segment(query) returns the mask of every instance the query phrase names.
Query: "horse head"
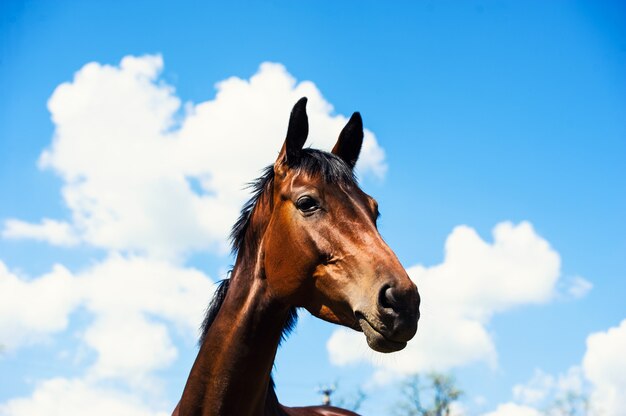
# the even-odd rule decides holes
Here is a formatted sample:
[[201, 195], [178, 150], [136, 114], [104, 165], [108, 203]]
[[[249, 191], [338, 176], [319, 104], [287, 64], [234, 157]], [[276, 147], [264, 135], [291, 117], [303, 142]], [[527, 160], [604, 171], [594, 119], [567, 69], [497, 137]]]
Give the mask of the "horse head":
[[354, 113], [342, 131], [331, 153], [303, 147], [308, 134], [308, 120], [306, 112], [306, 98], [302, 98], [294, 105], [289, 122], [287, 136], [273, 168], [273, 187], [264, 206], [256, 208], [263, 212], [252, 217], [266, 216], [264, 232], [260, 239], [258, 254], [269, 289], [274, 298], [293, 307], [303, 307], [319, 318], [364, 332], [369, 347], [380, 352], [400, 351], [416, 333], [420, 299], [417, 289], [394, 253], [381, 236], [377, 228], [378, 206], [376, 200], [361, 190], [356, 181], [353, 171], [361, 149], [363, 140], [363, 128], [360, 113]]

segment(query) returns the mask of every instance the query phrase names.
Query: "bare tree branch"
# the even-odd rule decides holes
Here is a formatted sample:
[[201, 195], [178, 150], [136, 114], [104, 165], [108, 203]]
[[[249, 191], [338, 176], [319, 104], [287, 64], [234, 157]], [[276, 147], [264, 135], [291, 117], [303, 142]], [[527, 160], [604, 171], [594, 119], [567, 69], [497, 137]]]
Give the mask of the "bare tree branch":
[[[410, 377], [403, 382], [402, 389], [402, 393], [403, 397], [394, 410], [394, 413], [398, 416], [450, 416], [451, 407], [452, 403], [456, 401], [462, 396], [463, 392], [455, 386], [455, 380], [450, 376], [433, 372], [426, 376], [427, 381], [424, 383], [421, 378], [417, 375]], [[427, 407], [424, 403], [424, 397], [430, 403]]]

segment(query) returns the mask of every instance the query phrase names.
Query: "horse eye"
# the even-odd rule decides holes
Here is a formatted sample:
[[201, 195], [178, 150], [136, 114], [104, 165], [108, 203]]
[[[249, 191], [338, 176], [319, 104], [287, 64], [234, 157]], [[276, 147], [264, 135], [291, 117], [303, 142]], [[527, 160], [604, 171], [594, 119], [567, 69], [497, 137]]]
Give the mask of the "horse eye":
[[299, 198], [296, 203], [296, 207], [301, 211], [306, 213], [308, 212], [312, 212], [318, 209], [319, 209], [319, 205], [317, 201], [311, 197], [309, 196], [304, 196], [300, 198]]

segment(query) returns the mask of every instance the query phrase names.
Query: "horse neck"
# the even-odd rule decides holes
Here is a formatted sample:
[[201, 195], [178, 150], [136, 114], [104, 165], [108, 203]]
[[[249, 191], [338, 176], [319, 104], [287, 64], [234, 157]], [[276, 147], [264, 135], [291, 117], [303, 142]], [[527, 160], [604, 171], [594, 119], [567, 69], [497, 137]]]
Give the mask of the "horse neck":
[[180, 415], [256, 415], [277, 413], [279, 408], [270, 379], [272, 367], [284, 325], [288, 318], [289, 307], [271, 299], [260, 263], [260, 256], [246, 256], [240, 253], [231, 277], [231, 282], [225, 298], [215, 319], [208, 330], [190, 374], [181, 401]]

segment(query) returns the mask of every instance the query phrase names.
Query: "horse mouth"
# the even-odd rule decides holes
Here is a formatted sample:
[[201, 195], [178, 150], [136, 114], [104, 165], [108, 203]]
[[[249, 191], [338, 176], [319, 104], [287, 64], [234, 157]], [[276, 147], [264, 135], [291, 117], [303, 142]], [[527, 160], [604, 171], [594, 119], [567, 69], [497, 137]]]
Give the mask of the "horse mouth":
[[367, 320], [363, 314], [357, 312], [355, 315], [358, 321], [360, 328], [365, 335], [369, 347], [377, 352], [386, 353], [396, 352], [405, 348], [407, 344], [406, 342], [396, 341], [390, 340], [372, 326]]

